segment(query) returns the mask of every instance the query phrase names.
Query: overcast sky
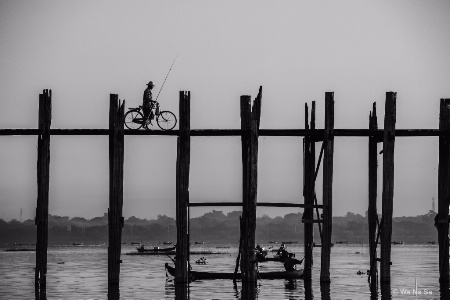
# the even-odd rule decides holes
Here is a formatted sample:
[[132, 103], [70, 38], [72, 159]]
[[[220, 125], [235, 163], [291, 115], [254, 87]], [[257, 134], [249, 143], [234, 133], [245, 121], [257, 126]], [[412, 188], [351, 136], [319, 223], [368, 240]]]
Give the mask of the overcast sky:
[[[52, 128], [108, 128], [109, 93], [117, 93], [120, 99], [126, 99], [126, 108], [140, 105], [147, 81], [154, 80], [157, 95], [174, 57], [178, 57], [158, 100], [164, 110], [172, 110], [178, 117], [178, 91], [191, 90], [191, 129], [240, 129], [239, 95], [256, 96], [259, 86], [263, 86], [261, 128], [304, 128], [304, 103], [315, 100], [317, 107], [317, 128], [323, 128], [325, 91], [335, 91], [335, 128], [368, 128], [368, 118], [373, 102], [378, 104], [379, 127], [383, 126], [385, 92], [397, 92], [397, 128], [438, 128], [440, 98], [450, 98], [450, 1], [444, 1], [68, 1], [0, 1], [0, 128], [37, 128], [38, 96], [44, 88], [53, 90], [53, 109]], [[101, 216], [108, 208], [108, 137], [54, 136], [51, 141], [50, 198], [49, 214], [89, 217]], [[175, 183], [176, 137], [126, 136], [125, 142], [124, 217], [156, 218], [159, 213], [175, 217]], [[241, 201], [241, 145], [239, 137], [192, 137], [191, 142], [191, 166], [190, 201]], [[397, 138], [395, 150], [395, 183], [394, 216], [424, 214], [431, 208], [432, 197], [437, 198], [438, 138]], [[19, 219], [22, 207], [24, 219], [33, 218], [36, 205], [36, 179], [37, 137], [0, 137], [0, 219]], [[302, 202], [302, 139], [297, 137], [261, 137], [259, 147], [258, 201]], [[367, 210], [368, 138], [335, 138], [333, 197], [333, 215], [344, 215], [348, 211], [363, 214]], [[297, 210], [258, 208], [258, 214], [280, 215]], [[381, 213], [381, 184], [382, 160], [379, 156], [379, 209]], [[190, 216], [202, 214], [206, 209], [194, 208]], [[316, 188], [321, 203], [321, 179]]]

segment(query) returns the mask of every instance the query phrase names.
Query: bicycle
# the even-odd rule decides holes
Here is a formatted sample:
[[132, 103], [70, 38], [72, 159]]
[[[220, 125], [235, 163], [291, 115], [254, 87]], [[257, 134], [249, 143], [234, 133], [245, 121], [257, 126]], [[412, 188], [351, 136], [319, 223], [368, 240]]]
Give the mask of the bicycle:
[[142, 110], [142, 106], [134, 108], [129, 108], [129, 111], [125, 115], [125, 126], [129, 129], [134, 129], [136, 130], [142, 127], [149, 130], [148, 125], [153, 125], [152, 122], [156, 116], [156, 121], [158, 125], [161, 129], [166, 131], [171, 130], [176, 126], [177, 120], [176, 115], [169, 111], [160, 111], [159, 103], [155, 101], [156, 104], [151, 107], [150, 113], [146, 120], [144, 120], [144, 115]]

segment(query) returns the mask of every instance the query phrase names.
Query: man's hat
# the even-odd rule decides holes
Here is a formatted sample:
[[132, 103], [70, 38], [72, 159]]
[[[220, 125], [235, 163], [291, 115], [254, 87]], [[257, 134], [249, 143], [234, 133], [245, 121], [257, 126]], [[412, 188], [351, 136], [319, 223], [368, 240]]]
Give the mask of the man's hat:
[[146, 85], [150, 86], [148, 85], [154, 86], [153, 81], [151, 81]]

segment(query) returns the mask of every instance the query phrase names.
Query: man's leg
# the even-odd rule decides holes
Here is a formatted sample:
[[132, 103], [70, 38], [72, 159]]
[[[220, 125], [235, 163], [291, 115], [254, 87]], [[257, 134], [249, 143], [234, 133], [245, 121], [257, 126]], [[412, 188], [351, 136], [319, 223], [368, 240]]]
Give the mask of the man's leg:
[[150, 113], [151, 111], [152, 110], [148, 107], [144, 107], [142, 108], [144, 115], [144, 123], [145, 125], [147, 121]]

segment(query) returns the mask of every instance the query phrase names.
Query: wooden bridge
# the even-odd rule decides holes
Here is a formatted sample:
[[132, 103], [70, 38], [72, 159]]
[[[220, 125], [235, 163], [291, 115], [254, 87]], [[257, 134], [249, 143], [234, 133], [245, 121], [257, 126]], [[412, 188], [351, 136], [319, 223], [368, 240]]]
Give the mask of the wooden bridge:
[[[311, 292], [306, 283], [311, 281], [313, 255], [313, 225], [318, 224], [321, 242], [320, 281], [329, 292], [330, 272], [330, 257], [332, 230], [334, 137], [367, 137], [369, 153], [369, 192], [368, 207], [370, 266], [370, 290], [377, 293], [378, 260], [380, 264], [380, 283], [389, 286], [390, 280], [392, 223], [394, 180], [394, 153], [396, 137], [427, 136], [439, 136], [438, 214], [436, 225], [438, 230], [441, 295], [448, 296], [449, 268], [449, 242], [448, 237], [450, 182], [450, 99], [440, 99], [439, 129], [396, 129], [396, 92], [386, 92], [384, 129], [378, 129], [376, 106], [375, 102], [368, 118], [368, 129], [334, 129], [334, 92], [325, 92], [325, 123], [323, 129], [316, 129], [315, 101], [310, 107], [305, 103], [305, 129], [260, 129], [262, 87], [251, 105], [251, 96], [240, 96], [241, 129], [190, 129], [190, 92], [179, 92], [179, 130], [165, 131], [124, 130], [124, 102], [119, 100], [116, 94], [110, 94], [109, 129], [51, 129], [51, 109], [52, 99], [51, 90], [45, 90], [39, 96], [39, 129], [0, 129], [0, 135], [36, 135], [38, 139], [38, 158], [37, 173], [38, 191], [36, 215], [37, 234], [35, 284], [36, 299], [45, 299], [47, 269], [50, 142], [50, 135], [109, 135], [110, 183], [109, 202], [108, 297], [113, 298], [119, 294], [119, 283], [122, 228], [125, 222], [122, 215], [123, 195], [124, 135], [169, 135], [177, 137], [176, 188], [176, 208], [177, 232], [176, 255], [176, 292], [186, 296], [189, 267], [189, 207], [208, 206], [242, 206], [240, 261], [244, 298], [254, 298], [257, 275], [255, 253], [256, 206], [273, 207], [295, 207], [304, 209], [302, 221], [304, 225], [304, 247], [305, 293]], [[189, 194], [190, 145], [191, 136], [242, 136], [242, 181], [243, 189], [242, 202], [190, 203]], [[258, 141], [259, 136], [294, 136], [303, 137], [303, 179], [303, 204], [299, 198], [297, 203], [261, 203], [257, 201]], [[378, 220], [376, 201], [377, 197], [377, 143], [383, 143], [382, 218]], [[315, 184], [320, 164], [323, 165], [322, 204], [318, 203]], [[319, 157], [316, 161], [316, 143], [321, 143]], [[381, 287], [381, 293], [387, 295], [391, 290]], [[381, 240], [381, 251], [377, 254], [377, 242]]]

